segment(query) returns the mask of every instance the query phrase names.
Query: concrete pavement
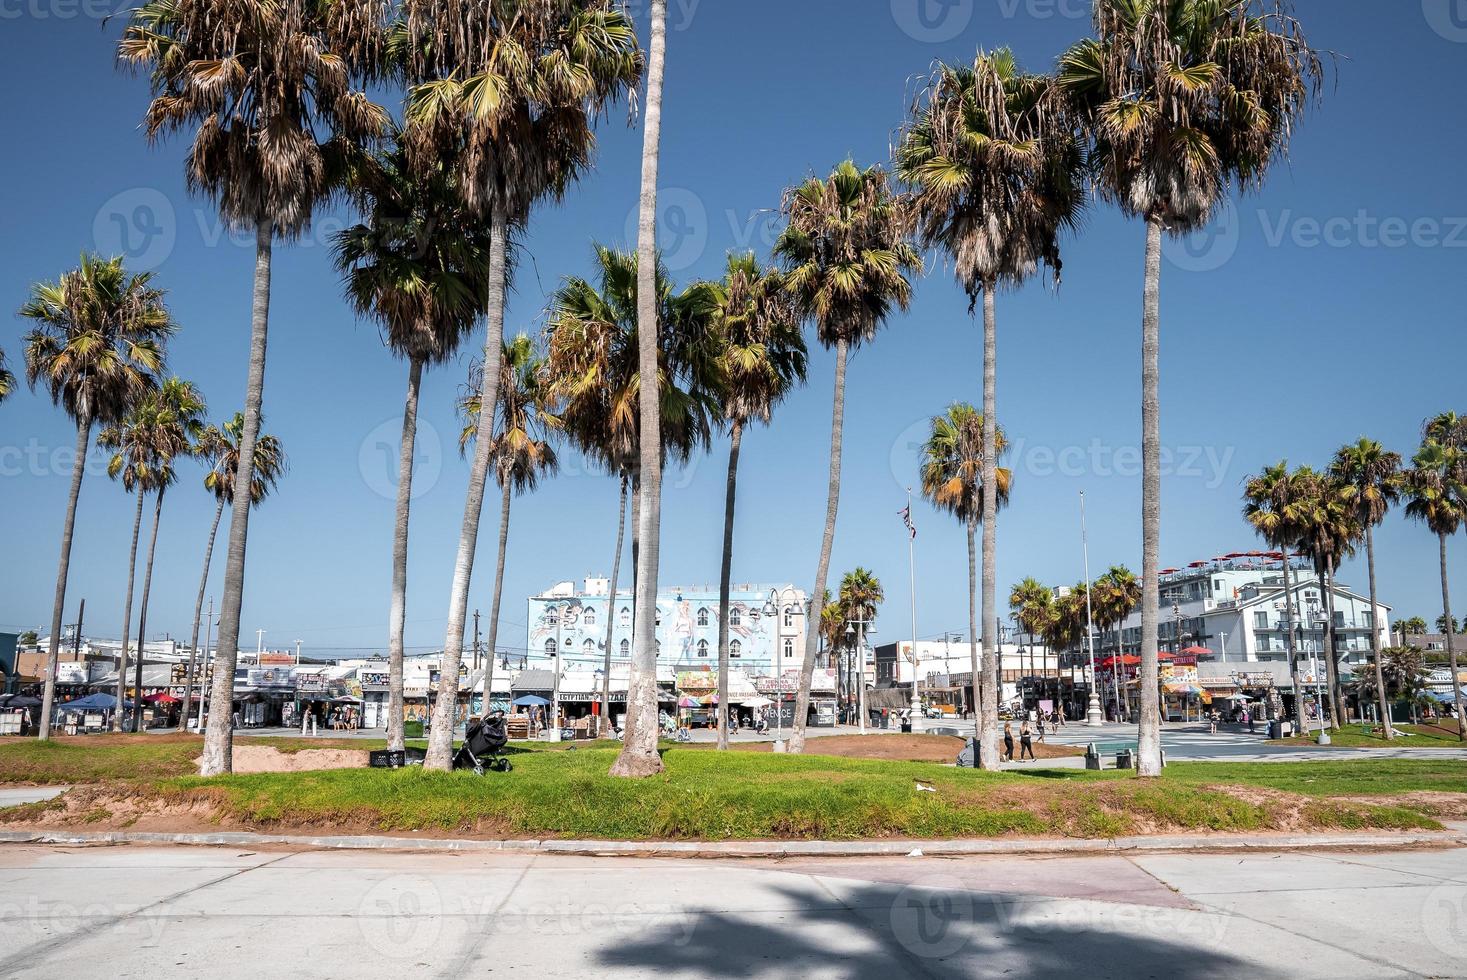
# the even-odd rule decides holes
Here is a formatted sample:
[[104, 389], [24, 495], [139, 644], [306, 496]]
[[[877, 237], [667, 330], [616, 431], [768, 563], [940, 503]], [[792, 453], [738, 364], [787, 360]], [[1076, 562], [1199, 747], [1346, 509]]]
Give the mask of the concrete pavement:
[[72, 849], [0, 847], [0, 975], [43, 978], [193, 974], [214, 978], [463, 977], [520, 971], [540, 976], [653, 977], [1059, 977], [1308, 978], [1467, 976], [1467, 850], [1335, 854], [1155, 855], [1064, 858], [865, 859], [720, 862], [476, 854], [429, 854], [122, 847]]

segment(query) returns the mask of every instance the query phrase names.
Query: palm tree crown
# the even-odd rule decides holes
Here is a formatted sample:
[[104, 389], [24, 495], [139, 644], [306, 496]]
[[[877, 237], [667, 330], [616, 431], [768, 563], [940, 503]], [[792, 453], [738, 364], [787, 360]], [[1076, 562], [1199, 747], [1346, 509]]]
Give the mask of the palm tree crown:
[[1347, 506], [1353, 509], [1362, 526], [1375, 527], [1383, 521], [1391, 506], [1400, 500], [1400, 473], [1402, 458], [1399, 454], [1387, 451], [1377, 442], [1362, 437], [1358, 442], [1341, 448], [1336, 454], [1329, 470], [1330, 475], [1337, 483], [1342, 497]]
[[[533, 490], [542, 476], [553, 473], [559, 464], [556, 453], [546, 437], [559, 420], [544, 411], [545, 364], [528, 335], [520, 334], [503, 344], [502, 367], [492, 456], [497, 481], [519, 493]], [[466, 422], [460, 437], [460, 450], [465, 450], [476, 438], [481, 404], [478, 380], [471, 378], [466, 393], [460, 401], [460, 410]]]
[[839, 590], [839, 605], [847, 619], [855, 619], [874, 620], [878, 606], [884, 601], [884, 591], [879, 579], [869, 570], [858, 566], [843, 577]]
[[120, 421], [145, 393], [155, 389], [165, 362], [164, 342], [176, 329], [164, 301], [164, 292], [152, 284], [152, 273], [128, 274], [120, 258], [108, 259], [83, 254], [80, 266], [53, 283], [37, 283], [19, 314], [37, 325], [26, 337], [27, 380], [31, 387], [44, 386], [52, 399], [74, 419], [110, 423]]
[[[930, 436], [923, 448], [920, 473], [922, 493], [934, 506], [951, 514], [966, 525], [981, 519], [983, 497], [982, 466], [985, 455], [983, 415], [971, 405], [956, 402], [946, 413], [932, 418]], [[998, 503], [999, 508], [1008, 505], [1013, 477], [1011, 469], [998, 468]], [[1009, 445], [1002, 429], [997, 429], [995, 458], [1003, 458]]]
[[118, 48], [121, 62], [150, 72], [153, 97], [143, 124], [150, 140], [193, 125], [197, 127], [186, 163], [189, 186], [217, 201], [222, 218], [233, 225], [253, 228], [263, 224], [288, 240], [308, 227], [314, 207], [334, 190], [351, 146], [376, 139], [388, 124], [387, 112], [370, 100], [360, 86], [376, 77], [389, 5], [377, 0], [287, 0], [279, 4], [251, 0], [222, 6], [208, 0], [152, 0], [133, 11]]
[[127, 491], [157, 492], [170, 486], [176, 481], [175, 459], [195, 455], [196, 443], [207, 431], [203, 420], [206, 409], [204, 399], [192, 383], [173, 377], [165, 380], [157, 390], [147, 393], [124, 419], [103, 429], [98, 438], [99, 446], [115, 450], [108, 466], [109, 475], [119, 480]]
[[894, 308], [906, 310], [912, 294], [908, 276], [921, 273], [922, 259], [908, 240], [911, 222], [910, 210], [904, 201], [891, 193], [887, 172], [875, 166], [862, 170], [849, 160], [839, 165], [827, 180], [812, 179], [787, 193], [784, 207], [790, 222], [774, 248], [784, 265], [787, 289], [796, 300], [801, 317], [813, 320], [820, 341], [828, 347], [842, 339], [853, 348], [871, 340]]
[[980, 51], [972, 65], [938, 65], [919, 99], [915, 120], [904, 135], [897, 154], [897, 174], [912, 188], [920, 235], [925, 245], [941, 247], [953, 258], [956, 276], [974, 302], [984, 286], [1019, 285], [1043, 263], [1058, 277], [1061, 267], [1058, 238], [1061, 231], [1074, 227], [1083, 206], [1082, 155], [1075, 129], [1048, 76], [1022, 73], [1008, 48], [989, 53]]
[[[547, 391], [563, 427], [582, 450], [614, 472], [629, 472], [637, 463], [639, 438], [639, 374], [637, 339], [637, 254], [596, 245], [596, 281], [571, 276], [553, 296]], [[656, 274], [659, 309], [663, 454], [684, 460], [709, 443], [713, 421], [718, 412], [719, 364], [707, 325], [715, 310], [715, 293], [705, 284], [696, 284], [677, 294], [665, 269], [659, 264]]]
[[754, 419], [768, 423], [775, 405], [806, 378], [807, 351], [795, 310], [778, 271], [761, 266], [753, 254], [729, 255], [725, 279], [708, 285], [714, 306], [711, 326], [719, 345], [720, 389], [724, 418], [731, 423], [743, 425]]
[[1055, 597], [1053, 591], [1031, 576], [1013, 586], [1009, 598], [1009, 605], [1017, 621], [1025, 632], [1033, 636], [1044, 636], [1055, 614]]
[[[232, 505], [235, 495], [235, 479], [239, 463], [240, 443], [244, 425], [244, 413], [237, 413], [220, 427], [210, 426], [200, 435], [197, 454], [211, 465], [204, 479], [204, 487], [226, 505]], [[257, 507], [271, 493], [288, 468], [288, 462], [277, 437], [262, 432], [255, 443], [250, 496], [251, 507]]]
[[1260, 186], [1272, 161], [1286, 153], [1297, 122], [1310, 100], [1320, 93], [1325, 71], [1321, 56], [1308, 45], [1285, 0], [1095, 0], [1094, 11], [1096, 37], [1079, 42], [1060, 59], [1058, 83], [1086, 121], [1093, 144], [1092, 162], [1101, 194], [1131, 216], [1160, 219], [1177, 235], [1204, 225], [1229, 183], [1246, 190]]
[[11, 393], [14, 383], [14, 378], [12, 373], [6, 367], [4, 350], [0, 350], [0, 402], [3, 402]]
[[1403, 473], [1403, 485], [1407, 497], [1406, 516], [1425, 524], [1436, 535], [1448, 537], [1456, 534], [1467, 517], [1467, 482], [1463, 478], [1463, 459], [1460, 451], [1429, 439], [1413, 458], [1413, 465]]
[[435, 364], [452, 357], [486, 302], [489, 233], [465, 208], [455, 180], [441, 161], [433, 160], [422, 170], [414, 170], [400, 141], [392, 149], [377, 156], [363, 156], [354, 167], [348, 188], [366, 220], [335, 235], [336, 265], [345, 274], [346, 294], [358, 314], [375, 319], [383, 327], [385, 343], [397, 354]]

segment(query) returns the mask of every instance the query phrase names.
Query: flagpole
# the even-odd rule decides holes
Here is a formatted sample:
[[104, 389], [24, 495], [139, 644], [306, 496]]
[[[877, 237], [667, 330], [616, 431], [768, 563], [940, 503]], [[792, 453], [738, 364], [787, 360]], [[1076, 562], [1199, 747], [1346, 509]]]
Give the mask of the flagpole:
[[911, 520], [911, 512], [912, 500], [911, 489], [907, 487], [907, 522], [909, 529], [909, 576], [911, 596], [911, 609], [912, 641], [911, 656], [913, 668], [912, 696], [911, 700], [913, 732], [916, 732], [916, 723], [922, 713], [919, 685], [920, 681], [918, 665], [918, 648], [915, 594], [915, 568], [914, 547], [916, 532], [915, 527]]

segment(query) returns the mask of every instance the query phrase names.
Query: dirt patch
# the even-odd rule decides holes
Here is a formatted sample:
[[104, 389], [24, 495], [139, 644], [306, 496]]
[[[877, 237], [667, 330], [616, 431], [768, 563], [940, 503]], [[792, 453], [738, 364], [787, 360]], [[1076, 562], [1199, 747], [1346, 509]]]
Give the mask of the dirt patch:
[[1433, 817], [1449, 819], [1467, 819], [1467, 794], [1435, 791], [1415, 791], [1383, 797], [1341, 797], [1333, 798], [1342, 802], [1380, 806], [1399, 806], [1418, 811]]
[[[822, 736], [807, 739], [805, 754], [839, 757], [899, 761], [953, 763], [966, 744], [964, 739], [950, 736], [915, 734], [871, 734], [864, 736]], [[1084, 755], [1082, 749], [1072, 746], [1035, 743], [1034, 750], [1038, 760]], [[733, 747], [743, 751], [772, 752], [772, 743], [738, 743]]]
[[369, 751], [334, 748], [313, 748], [283, 753], [274, 746], [251, 745], [235, 742], [232, 755], [232, 772], [237, 773], [272, 773], [357, 768], [367, 767], [369, 761]]

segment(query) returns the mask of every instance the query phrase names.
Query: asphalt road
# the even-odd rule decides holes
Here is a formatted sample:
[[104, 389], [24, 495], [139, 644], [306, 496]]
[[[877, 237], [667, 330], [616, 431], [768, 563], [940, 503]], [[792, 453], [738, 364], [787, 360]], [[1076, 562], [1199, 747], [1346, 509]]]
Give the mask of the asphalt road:
[[212, 848], [51, 848], [0, 846], [0, 976], [54, 978], [201, 976], [212, 978], [459, 978], [476, 976], [718, 978], [810, 976], [876, 978], [969, 976], [1122, 978], [1358, 977], [1467, 976], [1467, 850], [1347, 854], [1154, 855], [1137, 857], [705, 861], [356, 852], [249, 852]]

